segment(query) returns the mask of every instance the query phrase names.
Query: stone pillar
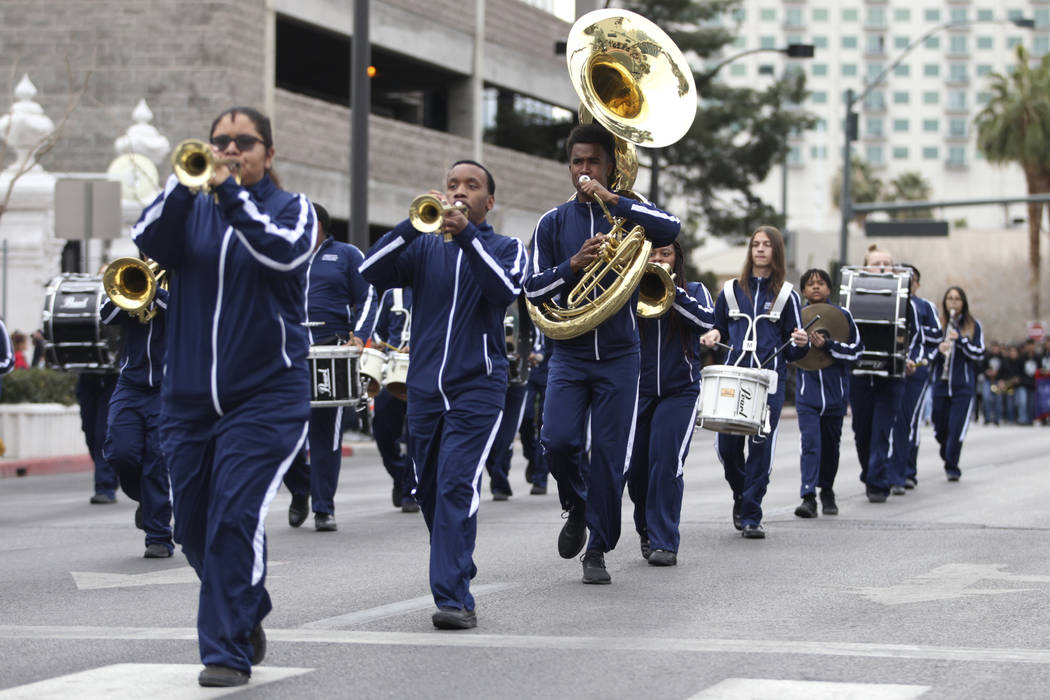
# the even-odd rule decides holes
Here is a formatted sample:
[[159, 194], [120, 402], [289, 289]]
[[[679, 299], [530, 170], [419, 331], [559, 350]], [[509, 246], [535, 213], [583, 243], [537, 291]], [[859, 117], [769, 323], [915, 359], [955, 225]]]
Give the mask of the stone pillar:
[[55, 133], [55, 125], [34, 98], [38, 92], [26, 74], [14, 89], [15, 100], [7, 114], [0, 118], [0, 138], [5, 142], [4, 150], [15, 152], [15, 161], [0, 174], [0, 240], [7, 244], [7, 261], [0, 260], [0, 307], [9, 331], [22, 330], [28, 334], [39, 328], [45, 284], [60, 271], [60, 257], [64, 242], [53, 238], [55, 177], [44, 170], [36, 160]]

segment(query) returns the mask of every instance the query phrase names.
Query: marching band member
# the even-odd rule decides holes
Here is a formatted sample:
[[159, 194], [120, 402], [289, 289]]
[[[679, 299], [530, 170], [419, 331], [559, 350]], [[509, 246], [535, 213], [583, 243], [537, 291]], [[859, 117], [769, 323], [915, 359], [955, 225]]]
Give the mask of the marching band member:
[[119, 478], [115, 469], [109, 464], [104, 455], [104, 447], [107, 431], [108, 410], [110, 399], [117, 383], [117, 375], [112, 372], [90, 372], [80, 371], [73, 391], [78, 402], [82, 429], [88, 449], [94, 465], [94, 494], [89, 500], [90, 504], [99, 505], [116, 503], [116, 490], [119, 485]]
[[[848, 310], [838, 307], [849, 323], [849, 336], [845, 343], [827, 337], [819, 331], [810, 331], [809, 336], [811, 346], [825, 349], [834, 361], [827, 367], [816, 370], [798, 369], [796, 384], [796, 405], [800, 436], [801, 503], [793, 513], [800, 518], [817, 517], [816, 490], [818, 486], [822, 512], [827, 515], [838, 515], [838, 508], [834, 493], [834, 484], [839, 464], [842, 425], [848, 404], [849, 373], [853, 362], [860, 356], [864, 348], [855, 322]], [[804, 272], [799, 281], [808, 304], [827, 304], [831, 293], [831, 278], [825, 270], [813, 268]]]
[[[361, 349], [371, 334], [376, 312], [375, 291], [357, 270], [365, 257], [356, 246], [329, 237], [330, 219], [327, 210], [314, 202], [318, 227], [317, 242], [307, 265], [306, 314], [309, 325], [307, 331], [311, 345], [328, 345], [347, 344]], [[316, 531], [337, 531], [337, 524], [334, 515], [334, 498], [338, 483], [342, 454], [342, 438], [343, 406], [311, 406], [309, 438], [309, 465], [299, 456], [284, 479], [294, 496], [289, 510], [289, 524], [296, 528], [304, 522], [309, 508], [307, 498], [299, 486], [293, 490], [292, 485], [309, 481]]]
[[198, 679], [202, 686], [244, 685], [266, 652], [261, 621], [273, 607], [265, 587], [266, 559], [265, 517], [284, 473], [308, 437], [310, 382], [307, 364], [308, 340], [303, 306], [307, 262], [314, 249], [317, 226], [312, 206], [304, 195], [282, 191], [271, 174], [274, 151], [270, 120], [252, 108], [237, 107], [221, 113], [211, 125], [210, 140], [216, 163], [209, 183], [212, 193], [196, 193], [171, 176], [159, 198], [145, 210], [131, 233], [137, 246], [172, 274], [165, 370], [161, 393], [161, 447], [168, 461], [174, 500], [174, 536], [201, 580], [198, 620], [199, 648], [205, 667]]
[[940, 344], [931, 369], [933, 388], [933, 410], [932, 419], [936, 439], [940, 445], [940, 454], [948, 482], [958, 481], [961, 475], [959, 464], [962, 445], [971, 418], [976, 392], [977, 366], [984, 355], [984, 342], [981, 324], [971, 315], [966, 294], [959, 286], [948, 287], [942, 301], [942, 320], [945, 336]]
[[[777, 391], [767, 396], [771, 434], [748, 437], [719, 433], [716, 439], [716, 449], [733, 495], [733, 523], [746, 539], [764, 539], [761, 503], [768, 485], [778, 430], [779, 419], [785, 396], [787, 362], [801, 359], [808, 350], [809, 335], [802, 329], [799, 296], [786, 281], [785, 249], [782, 235], [776, 227], [764, 225], [758, 227], [751, 237], [745, 262], [739, 278], [732, 281], [732, 300], [727, 299], [728, 286], [720, 292], [715, 308], [715, 327], [700, 337], [701, 343], [709, 347], [725, 338], [733, 349], [727, 353], [726, 364], [733, 364], [741, 354], [745, 354], [745, 366], [755, 367], [755, 357], [778, 373]], [[743, 351], [751, 328], [756, 347], [755, 353]], [[756, 318], [769, 312], [780, 312], [777, 320]], [[783, 357], [774, 355], [777, 349], [786, 343]]]
[[936, 305], [928, 300], [918, 296], [921, 273], [914, 265], [904, 264], [911, 272], [910, 300], [921, 328], [924, 341], [924, 350], [919, 362], [914, 364], [914, 370], [905, 374], [902, 405], [894, 431], [894, 457], [896, 464], [896, 473], [904, 475], [904, 489], [914, 489], [917, 484], [917, 458], [921, 433], [920, 428], [922, 409], [930, 382], [929, 364], [934, 357], [943, 335]]
[[[604, 554], [612, 550], [619, 539], [624, 472], [629, 461], [638, 401], [639, 339], [635, 315], [638, 296], [637, 290], [623, 307], [596, 328], [568, 340], [553, 340], [541, 438], [551, 472], [557, 480], [561, 505], [568, 515], [558, 538], [559, 555], [569, 560], [586, 548], [582, 561], [584, 583], [607, 584], [612, 580], [605, 566]], [[535, 248], [532, 273], [526, 284], [528, 301], [537, 304], [558, 298], [562, 303], [588, 264], [599, 256], [604, 239], [612, 227], [596, 200], [604, 202], [611, 215], [642, 226], [654, 246], [670, 245], [680, 232], [679, 219], [655, 207], [607, 190], [614, 174], [614, 137], [597, 123], [575, 126], [566, 143], [570, 176], [577, 193], [574, 198], [542, 215], [533, 236]], [[590, 468], [583, 472], [580, 455], [586, 447], [588, 415], [592, 431]]]
[[641, 540], [642, 555], [652, 566], [675, 566], [680, 539], [679, 530], [684, 482], [684, 467], [695, 425], [701, 374], [699, 335], [711, 328], [714, 320], [713, 300], [705, 286], [698, 282], [688, 283], [685, 278], [684, 254], [680, 242], [653, 249], [649, 261], [669, 265], [676, 287], [673, 308], [660, 318], [638, 318], [641, 353], [640, 393], [633, 448], [627, 478], [628, 491], [634, 504], [634, 523]]
[[13, 347], [6, 327], [2, 319], [0, 319], [0, 378], [9, 374], [15, 369], [15, 359]]
[[[894, 495], [904, 495], [905, 474], [893, 457], [892, 437], [895, 423], [899, 418], [904, 392], [904, 382], [900, 377], [852, 374], [850, 382], [850, 403], [852, 411], [852, 425], [861, 470], [860, 479], [864, 483], [868, 500], [873, 503], [885, 503], [892, 488]], [[905, 371], [912, 371], [925, 352], [923, 332], [916, 315], [916, 307], [910, 303], [907, 308], [909, 319], [908, 357]], [[866, 253], [864, 263], [867, 270], [873, 272], [891, 271], [894, 265], [892, 255], [873, 244]]]
[[108, 325], [119, 325], [122, 329], [123, 352], [120, 361], [120, 373], [110, 400], [108, 412], [108, 427], [103, 451], [105, 459], [117, 471], [122, 489], [131, 499], [139, 503], [135, 516], [136, 526], [145, 531], [145, 558], [167, 558], [172, 556], [174, 545], [172, 541], [170, 483], [167, 464], [161, 451], [158, 432], [160, 421], [160, 391], [164, 368], [168, 290], [158, 287], [153, 301], [146, 310], [154, 313], [148, 321], [142, 322], [117, 306], [108, 296], [104, 297], [99, 312], [101, 321]]
[[[501, 422], [486, 461], [486, 469], [490, 477], [490, 488], [494, 501], [506, 501], [514, 494], [509, 479], [509, 474], [513, 452], [513, 440], [522, 422], [525, 411], [525, 405], [528, 393], [526, 381], [516, 381], [512, 375], [509, 379]], [[512, 334], [506, 336], [506, 348], [517, 348], [517, 338]]]
[[486, 167], [474, 161], [457, 161], [447, 174], [444, 198], [465, 205], [465, 212], [449, 206], [443, 220], [443, 231], [453, 237], [447, 245], [439, 235], [424, 235], [406, 219], [385, 235], [369, 250], [360, 272], [378, 289], [411, 286], [414, 294], [412, 314], [412, 358], [407, 375], [409, 445], [418, 480], [417, 494], [430, 534], [430, 585], [437, 609], [431, 620], [439, 629], [463, 629], [476, 627], [475, 602], [468, 587], [477, 570], [473, 560], [482, 469], [501, 419], [508, 374], [503, 324], [505, 308], [519, 295], [526, 270], [526, 252], [519, 240], [496, 234], [485, 218], [494, 205], [495, 182]]
[[[385, 468], [393, 480], [392, 499], [394, 507], [406, 513], [419, 512], [419, 506], [414, 497], [416, 480], [410, 455], [403, 447], [405, 432], [406, 402], [394, 395], [384, 387], [374, 398], [374, 411], [372, 423], [372, 433]], [[375, 344], [405, 352], [409, 346], [410, 316], [412, 304], [412, 288], [405, 287], [388, 289], [383, 293], [372, 337]]]
[[528, 361], [530, 366], [525, 404], [525, 409], [519, 431], [523, 454], [528, 462], [525, 475], [527, 482], [531, 484], [530, 495], [546, 495], [548, 482], [549, 470], [546, 458], [540, 445], [540, 437], [543, 421], [543, 408], [546, 391], [547, 376], [549, 360], [548, 341], [545, 335], [537, 328]]

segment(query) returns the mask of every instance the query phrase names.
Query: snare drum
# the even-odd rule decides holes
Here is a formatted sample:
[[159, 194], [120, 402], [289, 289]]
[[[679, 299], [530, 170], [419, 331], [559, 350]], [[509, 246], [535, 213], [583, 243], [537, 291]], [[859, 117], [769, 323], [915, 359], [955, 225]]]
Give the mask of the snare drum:
[[910, 274], [907, 270], [876, 272], [847, 267], [842, 269], [842, 283], [840, 294], [841, 303], [853, 316], [865, 349], [854, 365], [852, 373], [858, 375], [874, 375], [890, 377], [904, 377], [908, 351]]
[[352, 346], [342, 346], [324, 345], [309, 347], [308, 357], [312, 384], [311, 405], [315, 407], [352, 405], [357, 403], [360, 397], [360, 382], [358, 368], [359, 349]]
[[386, 355], [383, 351], [370, 347], [363, 350], [360, 355], [359, 370], [362, 379], [368, 383], [365, 389], [368, 397], [375, 397], [379, 392], [382, 386]]
[[767, 396], [776, 392], [778, 377], [776, 371], [723, 365], [712, 365], [702, 369], [701, 398], [697, 425], [712, 431], [736, 435], [754, 435], [770, 431]]
[[48, 367], [81, 372], [117, 372], [121, 341], [121, 329], [119, 325], [108, 326], [100, 322], [99, 310], [105, 294], [100, 276], [77, 273], [65, 273], [53, 278], [46, 287], [42, 321], [45, 360]]
[[409, 365], [409, 353], [395, 352], [390, 355], [387, 362], [384, 387], [393, 395], [397, 398], [403, 400], [407, 400], [407, 389], [406, 384]]

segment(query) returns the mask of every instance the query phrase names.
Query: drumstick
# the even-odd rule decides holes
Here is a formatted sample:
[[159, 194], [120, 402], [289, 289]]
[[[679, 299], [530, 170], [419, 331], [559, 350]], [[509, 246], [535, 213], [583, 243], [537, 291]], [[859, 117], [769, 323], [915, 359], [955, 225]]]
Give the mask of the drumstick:
[[[781, 353], [793, 340], [789, 340], [779, 347], [776, 351], [760, 364], [760, 369], [764, 367], [767, 363]], [[808, 330], [815, 322], [821, 318], [819, 314], [816, 314], [812, 320], [804, 326], [802, 330]]]
[[716, 341], [714, 345], [722, 348], [730, 352], [734, 350], [733, 346], [729, 345]]

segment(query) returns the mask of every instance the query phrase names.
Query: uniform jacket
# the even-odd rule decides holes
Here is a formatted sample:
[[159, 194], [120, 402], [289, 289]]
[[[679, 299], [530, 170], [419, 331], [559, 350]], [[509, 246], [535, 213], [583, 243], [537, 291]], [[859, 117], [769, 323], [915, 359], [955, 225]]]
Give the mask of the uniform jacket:
[[922, 331], [924, 350], [924, 355], [930, 363], [938, 352], [937, 347], [943, 338], [943, 331], [941, 327], [939, 316], [936, 306], [929, 300], [913, 295], [911, 301], [915, 308], [915, 316]]
[[385, 343], [399, 349], [410, 344], [410, 325], [412, 301], [412, 291], [410, 287], [386, 289], [382, 296], [372, 336], [375, 341]]
[[309, 322], [323, 322], [325, 325], [307, 327], [311, 345], [336, 335], [346, 340], [351, 332], [363, 341], [368, 339], [374, 324], [377, 304], [375, 291], [357, 270], [365, 257], [356, 246], [327, 237], [318, 249], [310, 256], [307, 268], [306, 314]]
[[157, 312], [148, 323], [144, 324], [116, 305], [108, 296], [104, 294], [99, 313], [101, 321], [108, 325], [118, 325], [122, 327], [122, 343], [123, 349], [120, 365], [120, 380], [141, 389], [160, 391], [164, 371], [166, 333], [166, 317], [169, 295], [168, 289], [158, 288], [155, 298], [151, 305], [157, 308]]
[[947, 357], [938, 351], [931, 366], [931, 379], [935, 396], [952, 396], [958, 394], [974, 394], [978, 367], [984, 355], [983, 331], [980, 323], [974, 318], [974, 330], [971, 339], [960, 332], [959, 338], [952, 342], [952, 347]]
[[846, 343], [828, 339], [824, 348], [835, 361], [827, 367], [819, 370], [798, 370], [796, 386], [796, 404], [816, 410], [819, 415], [844, 416], [849, 402], [849, 377], [852, 364], [864, 350], [864, 346], [860, 339], [859, 330], [850, 312], [844, 308], [837, 307], [843, 312], [849, 323], [849, 336]]
[[447, 244], [440, 235], [421, 234], [406, 219], [382, 237], [369, 251], [359, 271], [379, 290], [409, 286], [413, 289], [411, 358], [406, 384], [410, 397], [425, 400], [440, 400], [450, 409], [450, 396], [477, 388], [485, 388], [498, 392], [502, 401], [508, 378], [503, 322], [506, 308], [520, 293], [527, 266], [527, 255], [521, 241], [497, 234], [485, 221], [479, 226], [470, 223]]
[[[672, 309], [662, 317], [652, 319], [638, 318], [641, 348], [640, 394], [648, 396], [663, 396], [673, 394], [684, 389], [699, 387], [701, 371], [699, 336], [712, 327], [714, 320], [714, 305], [711, 295], [704, 285], [698, 282], [690, 282], [685, 290], [676, 286], [676, 295]], [[681, 337], [673, 331], [671, 317], [676, 314], [685, 321], [688, 328], [685, 348]]]
[[[534, 304], [554, 300], [561, 306], [566, 306], [565, 297], [582, 275], [582, 271], [573, 273], [570, 260], [588, 238], [611, 231], [611, 226], [597, 203], [573, 199], [547, 212], [540, 218], [533, 235], [535, 250], [533, 257], [531, 275], [525, 283], [527, 299]], [[568, 340], [552, 340], [554, 351], [582, 359], [609, 359], [639, 350], [639, 338], [635, 313], [638, 297], [637, 289], [627, 303], [616, 313], [594, 330]], [[641, 225], [654, 247], [666, 246], [674, 241], [680, 230], [680, 219], [655, 207], [620, 195], [618, 203], [609, 208], [611, 216], [627, 218], [627, 230], [636, 224]]]
[[14, 370], [15, 366], [13, 347], [6, 326], [0, 321], [0, 350], [0, 376], [4, 376]]
[[131, 233], [137, 246], [171, 273], [171, 302], [167, 317], [167, 363], [162, 389], [162, 400], [208, 405], [221, 416], [225, 406], [238, 403], [283, 380], [309, 382], [306, 358], [308, 347], [304, 307], [307, 262], [313, 250], [317, 233], [316, 216], [306, 196], [278, 189], [268, 176], [246, 189], [230, 178], [214, 189], [218, 202], [209, 194], [191, 192], [172, 176], [155, 202], [146, 209]]

